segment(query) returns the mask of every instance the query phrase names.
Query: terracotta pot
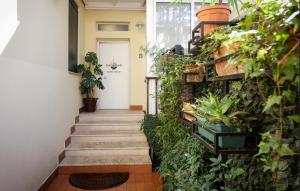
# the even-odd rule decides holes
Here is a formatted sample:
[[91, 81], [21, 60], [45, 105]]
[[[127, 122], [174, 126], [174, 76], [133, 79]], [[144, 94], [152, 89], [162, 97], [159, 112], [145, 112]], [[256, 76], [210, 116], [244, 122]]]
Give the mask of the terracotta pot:
[[[202, 82], [204, 78], [205, 66], [202, 64], [186, 64], [185, 66], [185, 70], [184, 72], [186, 76], [186, 82]], [[199, 73], [197, 74], [188, 74], [190, 73]]]
[[162, 61], [170, 61], [174, 58], [172, 56], [168, 54], [165, 54], [161, 56], [160, 59]]
[[183, 102], [183, 111], [191, 111], [189, 112], [193, 111], [193, 109], [190, 104], [189, 102]]
[[233, 54], [237, 51], [240, 44], [240, 42], [235, 42], [233, 43], [229, 46], [221, 45], [221, 46], [218, 50], [214, 52], [214, 58], [215, 60], [228, 55]]
[[[229, 21], [229, 16], [231, 12], [231, 11], [228, 6], [220, 5], [217, 5], [213, 6], [209, 6], [202, 8], [201, 8], [198, 10], [196, 15], [199, 23], [202, 21]], [[210, 24], [205, 24], [204, 31], [204, 35], [212, 31], [218, 27], [220, 25]]]
[[98, 98], [84, 98], [83, 100], [84, 104], [84, 108], [86, 112], [95, 112], [96, 108], [96, 105]]
[[[221, 61], [216, 63], [215, 61], [216, 71], [219, 77], [220, 76], [224, 76], [228, 75], [239, 74], [244, 73], [243, 66], [242, 64], [232, 65], [227, 64], [228, 59], [227, 58], [223, 58], [225, 59]], [[240, 42], [235, 42], [229, 47], [225, 46], [221, 46], [219, 50], [214, 52], [214, 59], [216, 62], [216, 60], [221, 58], [235, 53], [238, 48], [238, 47], [240, 44]]]
[[192, 114], [188, 113], [183, 113], [183, 118], [189, 121], [194, 122], [197, 120], [196, 117], [195, 118]]

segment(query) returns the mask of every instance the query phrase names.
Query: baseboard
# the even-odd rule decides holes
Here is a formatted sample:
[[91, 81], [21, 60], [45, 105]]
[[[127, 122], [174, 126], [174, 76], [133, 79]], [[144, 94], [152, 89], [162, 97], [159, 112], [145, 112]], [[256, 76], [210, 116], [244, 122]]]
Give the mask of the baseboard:
[[73, 125], [70, 129], [70, 133], [73, 134], [75, 131], [75, 125]]
[[60, 164], [65, 157], [65, 150], [64, 150], [59, 154], [58, 159], [58, 160]]
[[68, 137], [65, 141], [65, 148], [71, 144], [71, 137]]
[[[59, 168], [58, 165], [50, 175], [44, 182], [40, 187], [38, 190], [39, 191], [46, 191], [48, 187], [54, 180], [59, 173]], [[65, 150], [64, 150], [58, 155], [58, 160], [60, 164], [65, 157]], [[71, 137], [69, 136], [65, 141], [65, 147], [67, 147], [71, 142]], [[73, 125], [70, 129], [70, 134], [73, 134], [75, 131], [75, 125]], [[79, 120], [79, 116], [76, 116], [75, 118], [75, 122], [76, 124]]]
[[52, 173], [50, 175], [39, 188], [38, 191], [46, 191], [49, 186], [54, 180], [58, 175], [58, 171], [59, 173], [58, 169], [60, 168], [56, 167]]
[[79, 121], [79, 116], [76, 116], [75, 119], [75, 123], [78, 123]]
[[141, 105], [130, 105], [129, 109], [130, 107], [130, 110], [135, 111], [142, 111], [143, 110], [143, 106]]

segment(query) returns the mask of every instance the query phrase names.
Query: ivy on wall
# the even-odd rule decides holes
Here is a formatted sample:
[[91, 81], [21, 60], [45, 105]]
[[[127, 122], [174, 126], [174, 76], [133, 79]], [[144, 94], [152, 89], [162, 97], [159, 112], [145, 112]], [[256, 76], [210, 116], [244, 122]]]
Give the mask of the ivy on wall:
[[[300, 72], [299, 53], [300, 34], [299, 29], [299, 9], [298, 2], [294, 0], [270, 0], [266, 1], [258, 0], [255, 4], [245, 3], [242, 7], [253, 10], [234, 27], [222, 27], [205, 37], [205, 43], [199, 55], [194, 58], [194, 62], [200, 62], [210, 66], [213, 58], [213, 54], [222, 44], [229, 46], [236, 42], [240, 43], [236, 54], [229, 59], [229, 64], [243, 64], [245, 72], [245, 79], [230, 83], [228, 94], [240, 100], [236, 106], [240, 111], [245, 111], [255, 118], [256, 122], [250, 121], [248, 125], [255, 131], [261, 134], [261, 140], [258, 146], [260, 151], [255, 155], [229, 155], [227, 159], [212, 155], [201, 143], [190, 136], [184, 125], [178, 118], [181, 107], [180, 94], [186, 90], [181, 83], [184, 64], [191, 62], [189, 58], [182, 56], [175, 56], [169, 57], [163, 56], [161, 51], [151, 53], [154, 58], [156, 71], [161, 81], [161, 87], [159, 93], [159, 103], [161, 111], [159, 115], [160, 125], [155, 131], [157, 140], [161, 146], [160, 156], [162, 161], [159, 170], [165, 181], [164, 190], [196, 190], [234, 190], [238, 191], [245, 190], [300, 190], [300, 173], [299, 152], [300, 148], [299, 89]], [[214, 82], [198, 88], [197, 93], [198, 98], [209, 92], [218, 96], [224, 96], [223, 82]], [[215, 72], [211, 71], [208, 75], [215, 76]]]

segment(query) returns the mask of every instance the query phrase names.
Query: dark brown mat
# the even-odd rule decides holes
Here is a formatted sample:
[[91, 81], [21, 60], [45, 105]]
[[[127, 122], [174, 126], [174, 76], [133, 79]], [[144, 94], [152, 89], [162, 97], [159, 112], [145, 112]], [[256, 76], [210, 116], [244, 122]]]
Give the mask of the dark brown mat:
[[118, 186], [124, 183], [128, 180], [129, 176], [129, 173], [75, 173], [70, 175], [69, 180], [70, 184], [76, 187], [83, 189], [89, 190], [93, 190], [106, 189]]

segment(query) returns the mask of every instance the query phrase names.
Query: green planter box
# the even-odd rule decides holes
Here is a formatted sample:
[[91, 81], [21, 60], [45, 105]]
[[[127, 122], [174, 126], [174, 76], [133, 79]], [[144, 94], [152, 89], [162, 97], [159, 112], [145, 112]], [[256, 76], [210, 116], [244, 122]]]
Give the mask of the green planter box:
[[[245, 136], [219, 136], [218, 145], [219, 147], [224, 148], [243, 148], [245, 145]], [[197, 118], [197, 122], [201, 125], [203, 125], [217, 132], [237, 132], [237, 128], [235, 127], [228, 127], [224, 125], [218, 124], [205, 124], [206, 120], [204, 118], [198, 117]], [[212, 142], [214, 142], [214, 135], [208, 131], [201, 127], [198, 127], [198, 133]]]

